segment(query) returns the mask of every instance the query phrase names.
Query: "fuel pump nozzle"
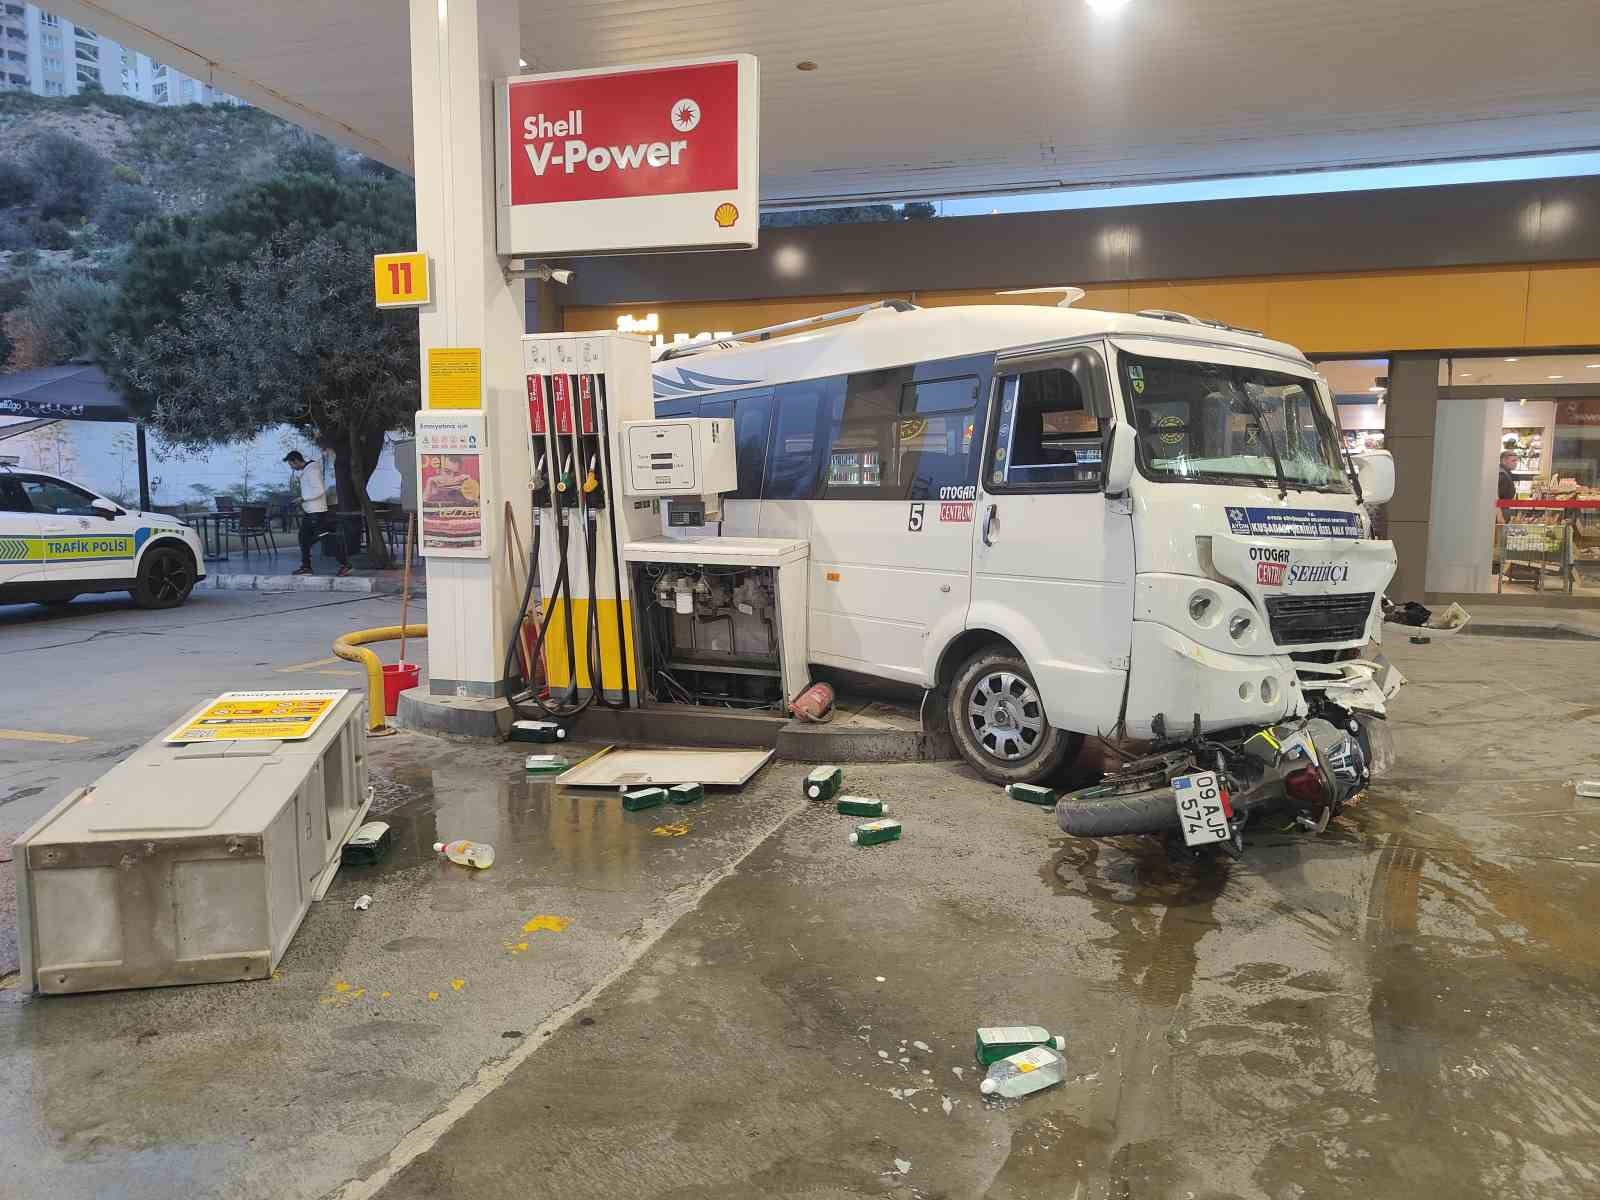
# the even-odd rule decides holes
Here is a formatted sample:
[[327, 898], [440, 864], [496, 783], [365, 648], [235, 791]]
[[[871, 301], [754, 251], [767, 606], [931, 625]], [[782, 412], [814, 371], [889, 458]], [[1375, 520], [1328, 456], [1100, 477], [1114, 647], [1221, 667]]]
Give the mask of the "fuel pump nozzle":
[[591, 455], [589, 461], [587, 472], [581, 488], [584, 495], [591, 495], [599, 489], [600, 481], [597, 472], [598, 455]]
[[534, 464], [530, 486], [532, 494], [533, 507], [537, 510], [548, 506], [550, 502], [549, 485], [546, 473], [546, 458], [544, 454], [540, 454]]

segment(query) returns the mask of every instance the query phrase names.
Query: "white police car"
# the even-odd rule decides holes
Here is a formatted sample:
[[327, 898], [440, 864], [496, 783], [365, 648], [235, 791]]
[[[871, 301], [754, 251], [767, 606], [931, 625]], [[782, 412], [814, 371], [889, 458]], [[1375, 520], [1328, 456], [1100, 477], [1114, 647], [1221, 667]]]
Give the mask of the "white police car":
[[141, 608], [170, 608], [182, 604], [204, 574], [203, 548], [196, 533], [175, 518], [157, 513], [131, 512], [110, 500], [60, 478], [0, 463], [0, 603], [64, 604], [79, 594], [127, 590]]

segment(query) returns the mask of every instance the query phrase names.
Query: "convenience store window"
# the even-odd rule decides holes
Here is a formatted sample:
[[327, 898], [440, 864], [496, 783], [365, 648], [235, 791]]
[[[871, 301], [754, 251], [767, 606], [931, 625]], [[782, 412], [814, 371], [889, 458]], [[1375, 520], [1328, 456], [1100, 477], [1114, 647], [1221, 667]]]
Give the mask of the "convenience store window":
[[1388, 358], [1361, 358], [1357, 359], [1331, 359], [1315, 362], [1316, 369], [1326, 381], [1334, 398], [1343, 445], [1348, 452], [1385, 449], [1389, 362]]

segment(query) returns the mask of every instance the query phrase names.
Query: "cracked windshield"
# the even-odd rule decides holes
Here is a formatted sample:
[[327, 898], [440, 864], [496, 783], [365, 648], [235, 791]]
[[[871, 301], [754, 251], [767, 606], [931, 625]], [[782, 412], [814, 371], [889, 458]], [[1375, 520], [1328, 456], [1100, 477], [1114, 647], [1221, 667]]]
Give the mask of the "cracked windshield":
[[1278, 483], [1279, 479], [1289, 488], [1346, 493], [1351, 490], [1340, 460], [1336, 430], [1318, 400], [1313, 382], [1305, 377], [1217, 364], [1120, 354], [1123, 389], [1133, 411], [1142, 469], [1154, 479], [1220, 483]]

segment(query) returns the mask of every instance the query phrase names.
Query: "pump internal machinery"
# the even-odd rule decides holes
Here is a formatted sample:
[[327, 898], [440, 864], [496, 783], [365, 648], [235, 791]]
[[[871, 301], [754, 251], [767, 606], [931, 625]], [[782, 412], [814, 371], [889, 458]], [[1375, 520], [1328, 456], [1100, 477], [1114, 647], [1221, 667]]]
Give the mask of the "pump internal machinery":
[[804, 540], [721, 537], [722, 497], [738, 488], [733, 426], [729, 419], [654, 417], [648, 343], [625, 334], [528, 335], [523, 343], [533, 528], [518, 623], [507, 639], [504, 670], [517, 716], [571, 718], [596, 703], [616, 709], [654, 703], [778, 710], [807, 686], [805, 630], [808, 545]]

